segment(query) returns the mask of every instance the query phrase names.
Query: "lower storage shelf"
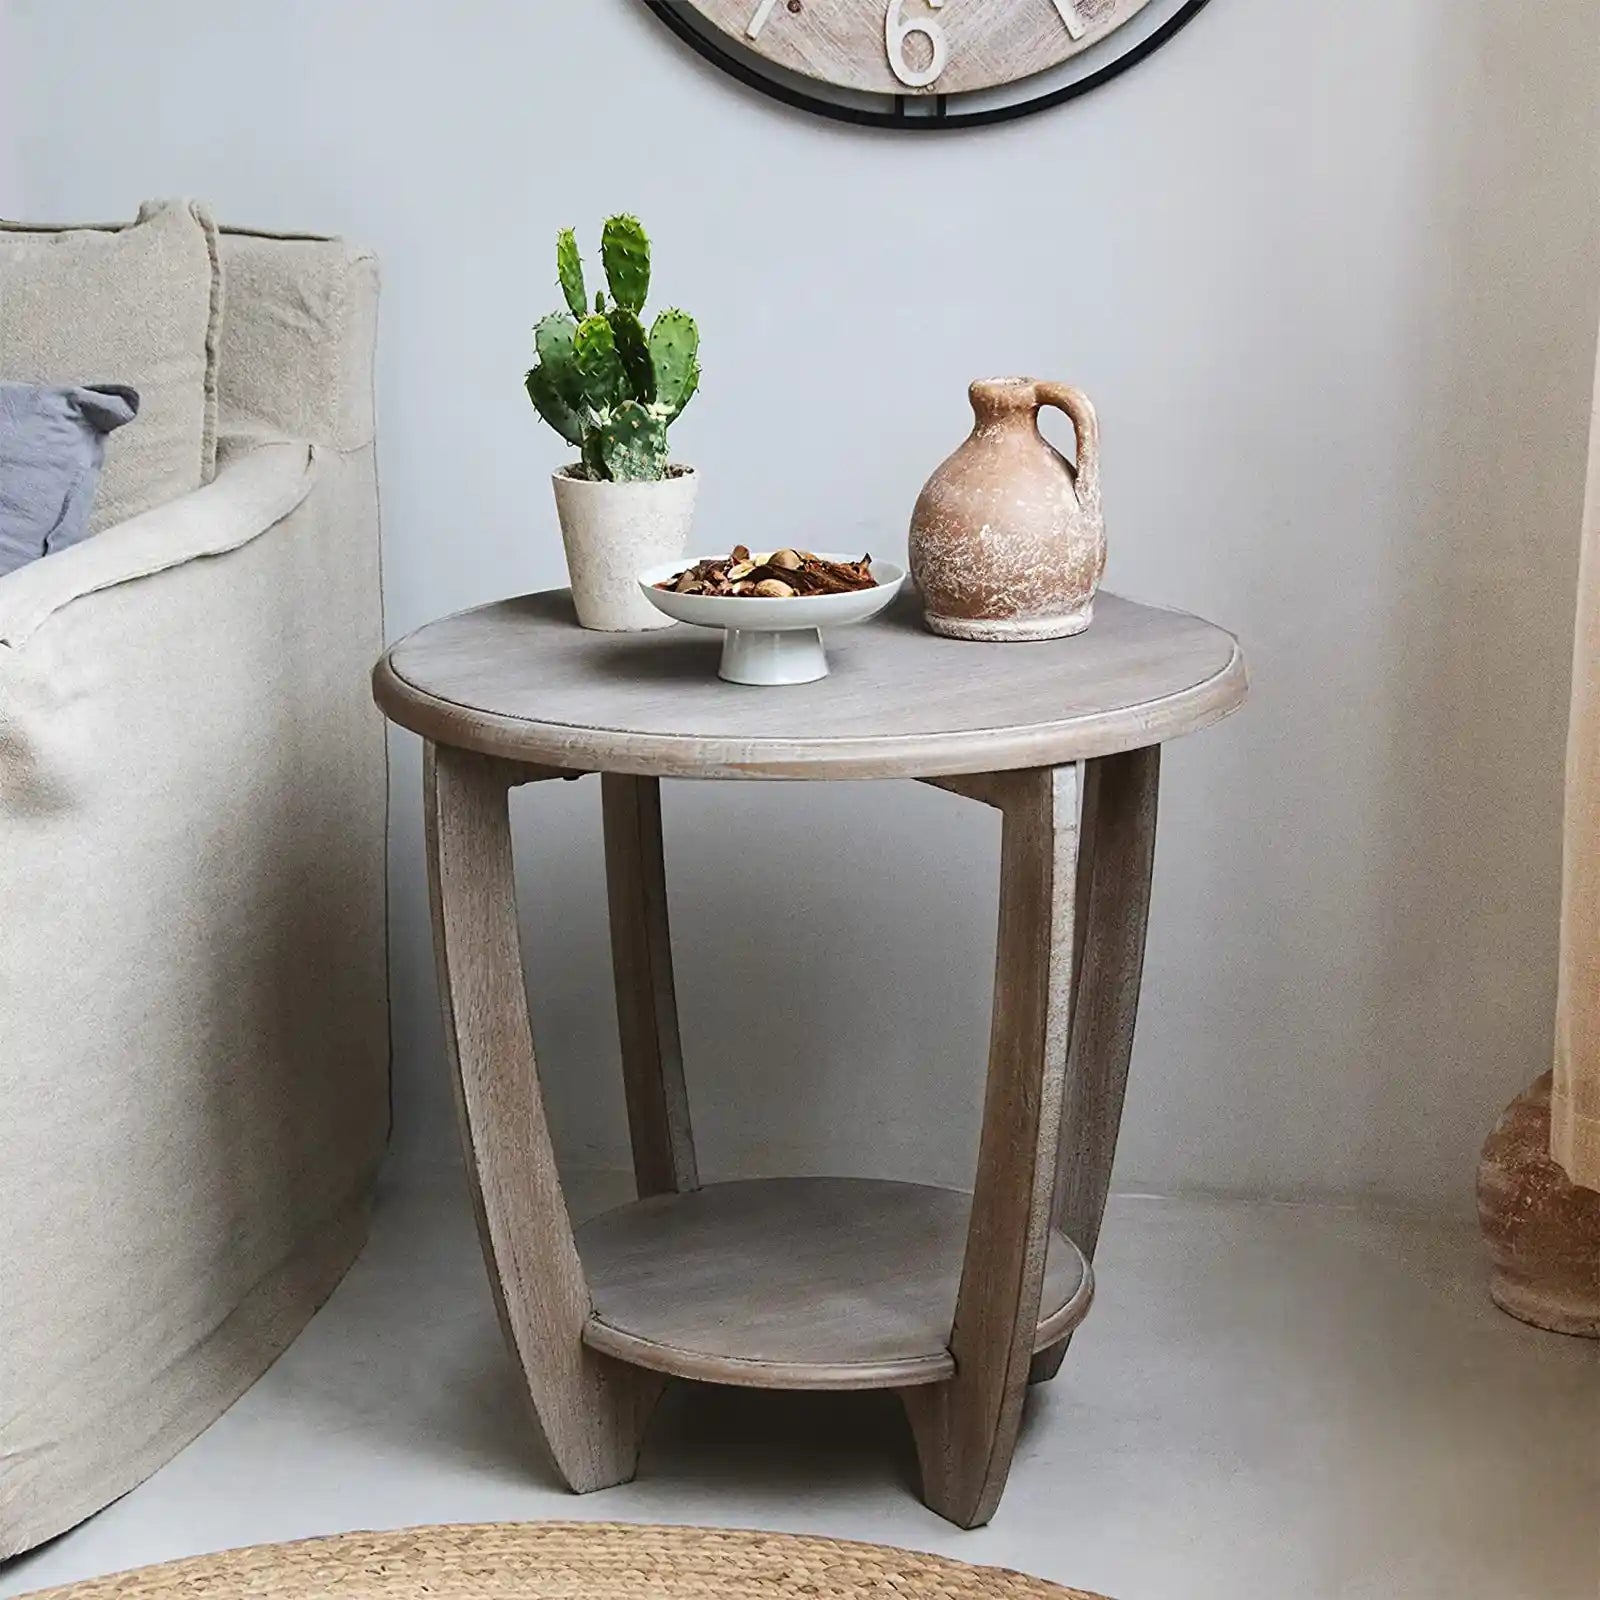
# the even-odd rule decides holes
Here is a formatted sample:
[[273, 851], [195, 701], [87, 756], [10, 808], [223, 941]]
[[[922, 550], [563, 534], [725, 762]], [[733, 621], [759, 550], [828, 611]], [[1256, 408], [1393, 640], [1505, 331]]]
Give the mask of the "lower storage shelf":
[[[972, 1197], [960, 1191], [872, 1179], [786, 1178], [717, 1184], [689, 1194], [660, 1196], [619, 1207], [582, 1225], [576, 1235], [595, 1310], [583, 1332], [586, 1345], [622, 1361], [686, 1378], [736, 1385], [804, 1389], [865, 1389], [937, 1383], [955, 1374], [948, 1342], [959, 1283]], [[1035, 1350], [1063, 1339], [1086, 1315], [1093, 1292], [1092, 1270], [1070, 1238], [1051, 1233]]]

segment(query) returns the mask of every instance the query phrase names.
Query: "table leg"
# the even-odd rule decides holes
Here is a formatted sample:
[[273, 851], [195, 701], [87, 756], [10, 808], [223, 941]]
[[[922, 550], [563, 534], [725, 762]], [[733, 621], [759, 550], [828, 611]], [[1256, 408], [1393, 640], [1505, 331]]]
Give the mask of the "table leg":
[[[1079, 945], [1055, 1201], [1055, 1222], [1093, 1262], [1107, 1199], [1123, 1109], [1142, 976], [1157, 823], [1160, 746], [1152, 746], [1086, 763], [1078, 908]], [[1034, 1357], [1030, 1382], [1044, 1382], [1056, 1376], [1071, 1336]]]
[[949, 1382], [900, 1391], [918, 1446], [926, 1504], [959, 1526], [979, 1526], [991, 1518], [1003, 1491], [1014, 1451], [1037, 1327], [1051, 1218], [1069, 1025], [1077, 842], [1077, 766], [983, 776], [959, 789], [1000, 807], [1003, 818], [997, 970], [987, 1083], [974, 1198], [950, 1344], [957, 1371]]
[[699, 1183], [679, 1037], [663, 854], [659, 781], [651, 778], [604, 774], [601, 781], [611, 941], [622, 1063], [638, 1193], [640, 1197], [697, 1190]]
[[507, 793], [527, 772], [508, 763], [432, 743], [426, 748], [424, 778], [430, 889], [445, 1032], [480, 1236], [505, 1338], [519, 1365], [538, 1425], [562, 1477], [577, 1492], [602, 1488], [633, 1477], [643, 1430], [665, 1380], [591, 1351], [581, 1341], [592, 1307], [557, 1171], [540, 1091], [521, 959]]

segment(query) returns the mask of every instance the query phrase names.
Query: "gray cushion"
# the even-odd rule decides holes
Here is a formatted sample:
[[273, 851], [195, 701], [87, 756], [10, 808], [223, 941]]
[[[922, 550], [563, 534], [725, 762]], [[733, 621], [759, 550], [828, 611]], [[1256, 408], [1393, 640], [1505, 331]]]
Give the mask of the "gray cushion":
[[136, 391], [122, 386], [52, 387], [0, 382], [0, 577], [43, 555], [67, 548], [87, 536], [93, 500], [104, 459], [105, 435], [133, 419], [140, 403]]

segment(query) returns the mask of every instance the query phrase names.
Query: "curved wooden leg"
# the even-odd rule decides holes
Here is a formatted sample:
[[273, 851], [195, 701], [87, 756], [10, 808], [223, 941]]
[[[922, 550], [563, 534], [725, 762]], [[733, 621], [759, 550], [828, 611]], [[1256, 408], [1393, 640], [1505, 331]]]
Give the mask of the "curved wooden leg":
[[950, 1345], [958, 1372], [946, 1383], [900, 1391], [918, 1446], [926, 1504], [956, 1524], [973, 1528], [990, 1520], [1001, 1496], [1014, 1452], [1038, 1319], [1052, 1208], [1070, 1007], [1077, 830], [1077, 767], [994, 775], [963, 789], [1003, 810], [999, 932], [990, 1054], [975, 1193]]
[[430, 744], [425, 753], [425, 794], [430, 888], [441, 998], [464, 1147], [483, 1249], [505, 1338], [520, 1367], [538, 1424], [562, 1478], [579, 1493], [631, 1479], [645, 1426], [664, 1380], [588, 1350], [581, 1340], [592, 1307], [559, 1179], [539, 1088], [522, 966], [507, 801], [507, 788], [527, 775], [510, 763]]
[[696, 1190], [699, 1184], [679, 1038], [662, 843], [659, 783], [656, 779], [606, 774], [601, 779], [611, 941], [622, 1063], [638, 1193], [640, 1197]]
[[[1079, 896], [1080, 937], [1055, 1200], [1055, 1223], [1093, 1261], [1105, 1209], [1123, 1108], [1142, 976], [1157, 822], [1160, 749], [1158, 745], [1088, 762], [1085, 778]], [[1046, 1382], [1058, 1372], [1071, 1336], [1034, 1357], [1030, 1382]]]

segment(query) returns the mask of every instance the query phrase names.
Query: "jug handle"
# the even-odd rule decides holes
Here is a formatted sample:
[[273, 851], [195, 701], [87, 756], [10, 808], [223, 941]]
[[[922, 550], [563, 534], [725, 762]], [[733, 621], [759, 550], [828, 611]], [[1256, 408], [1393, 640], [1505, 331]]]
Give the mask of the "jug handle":
[[1036, 386], [1037, 403], [1061, 409], [1072, 421], [1077, 439], [1077, 460], [1075, 486], [1080, 504], [1086, 511], [1098, 512], [1100, 504], [1099, 451], [1099, 432], [1097, 414], [1087, 395], [1071, 385], [1041, 381]]

